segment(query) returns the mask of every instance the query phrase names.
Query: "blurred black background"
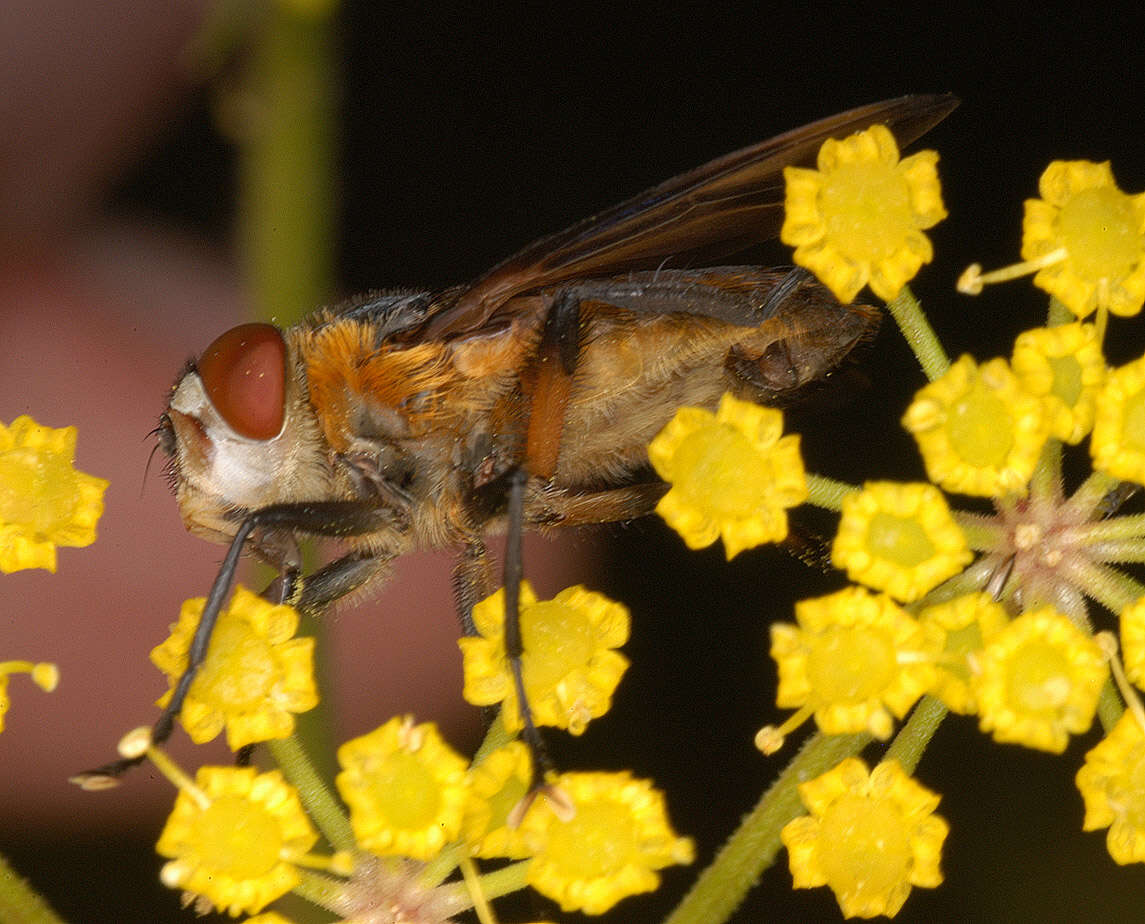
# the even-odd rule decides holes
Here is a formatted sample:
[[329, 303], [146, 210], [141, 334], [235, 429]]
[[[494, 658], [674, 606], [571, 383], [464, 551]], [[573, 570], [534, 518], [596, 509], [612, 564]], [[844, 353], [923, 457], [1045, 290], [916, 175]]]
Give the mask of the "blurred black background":
[[[995, 267], [1018, 258], [1022, 202], [1052, 158], [1110, 159], [1122, 189], [1145, 190], [1145, 93], [1139, 23], [1113, 23], [1100, 5], [1074, 8], [1065, 21], [958, 7], [892, 7], [835, 14], [820, 6], [678, 4], [551, 8], [349, 3], [340, 33], [344, 69], [341, 180], [344, 198], [339, 251], [341, 294], [397, 284], [441, 286], [471, 278], [520, 246], [707, 159], [851, 106], [912, 92], [955, 92], [963, 105], [922, 142], [937, 149], [949, 219], [930, 232], [938, 256], [913, 284], [952, 356], [969, 350], [981, 359], [1008, 354], [1013, 335], [1043, 318], [1046, 298], [1026, 283], [1012, 283], [972, 300], [955, 294], [952, 282], [969, 261]], [[586, 534], [586, 545], [604, 536], [600, 566], [585, 582], [629, 604], [634, 616], [630, 669], [613, 712], [578, 740], [552, 738], [560, 767], [629, 768], [665, 787], [676, 830], [695, 837], [702, 866], [785, 761], [762, 757], [750, 744], [757, 727], [776, 718], [766, 626], [790, 617], [792, 600], [840, 587], [840, 577], [815, 574], [775, 549], [754, 550], [726, 564], [720, 547], [693, 555], [656, 520]], [[992, 744], [968, 720], [950, 719], [916, 774], [943, 797], [940, 812], [951, 824], [939, 890], [914, 890], [899, 921], [1123, 921], [1140, 909], [1145, 893], [1143, 870], [1116, 868], [1104, 850], [1104, 833], [1081, 833], [1082, 807], [1071, 778], [1096, 736], [1083, 736], [1060, 758]], [[104, 204], [111, 210], [153, 210], [203, 235], [226, 240], [234, 222], [235, 159], [213, 124], [208, 93], [198, 90], [113, 185]], [[869, 383], [839, 406], [793, 413], [809, 469], [849, 480], [921, 477], [921, 467], [896, 421], [921, 376], [889, 324], [863, 361]], [[24, 867], [73, 921], [175, 921], [175, 901], [157, 885], [153, 830], [139, 830], [139, 844], [77, 845], [53, 859], [60, 878], [47, 882], [38, 862]], [[834, 920], [839, 914], [827, 889], [792, 894], [783, 854], [735, 920]], [[691, 872], [668, 871], [661, 894], [627, 901], [603, 921], [654, 921], [675, 903]], [[1109, 351], [1117, 362], [1140, 354], [1145, 338], [1141, 320], [1113, 321]], [[555, 915], [542, 904], [509, 920]], [[780, 264], [788, 259], [777, 245], [759, 258]], [[103, 892], [112, 876], [131, 896]], [[886, 426], [870, 427], [873, 411], [882, 413]]]

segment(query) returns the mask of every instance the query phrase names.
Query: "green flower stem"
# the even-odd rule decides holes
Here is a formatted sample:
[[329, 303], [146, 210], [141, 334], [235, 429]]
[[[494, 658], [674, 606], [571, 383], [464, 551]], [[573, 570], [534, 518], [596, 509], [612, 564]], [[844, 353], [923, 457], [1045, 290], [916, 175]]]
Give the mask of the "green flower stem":
[[1092, 543], [1113, 540], [1145, 539], [1145, 514], [1120, 516], [1082, 525], [1072, 530], [1072, 538], [1076, 537], [1077, 542]]
[[940, 700], [928, 695], [923, 698], [905, 723], [884, 755], [884, 760], [896, 760], [907, 774], [913, 774], [926, 748], [948, 712], [946, 707]]
[[1067, 560], [1061, 564], [1065, 575], [1071, 580], [1088, 596], [1096, 600], [1115, 614], [1145, 595], [1145, 586], [1119, 570], [1086, 561], [1073, 561]]
[[924, 599], [917, 604], [911, 605], [919, 608], [946, 602], [964, 594], [979, 591], [987, 584], [997, 568], [997, 558], [984, 557], [974, 562], [961, 573], [946, 581], [926, 595]]
[[490, 753], [514, 740], [517, 736], [506, 731], [502, 718], [502, 712], [499, 710], [493, 721], [489, 726], [484, 739], [471, 761], [471, 766], [477, 766], [485, 760]]
[[1097, 715], [1104, 731], [1108, 734], [1122, 717], [1125, 708], [1111, 679], [1107, 679], [1103, 686], [1098, 700]]
[[1139, 538], [1132, 541], [1094, 543], [1088, 546], [1087, 550], [1094, 559], [1110, 563], [1138, 563], [1145, 562], [1145, 539]]
[[317, 771], [296, 737], [292, 736], [285, 739], [277, 739], [266, 742], [270, 752], [286, 778], [298, 789], [301, 800], [309, 816], [330, 844], [337, 850], [355, 850], [355, 839], [347, 817], [325, 781]]
[[1062, 468], [1062, 444], [1060, 440], [1054, 439], [1049, 439], [1044, 446], [1032, 476], [1029, 489], [1030, 495], [1036, 497], [1060, 499]]
[[[490, 901], [507, 894], [518, 891], [526, 887], [529, 861], [522, 861], [480, 876], [479, 879], [484, 897]], [[444, 899], [442, 910], [443, 914], [453, 915], [472, 907], [473, 901], [464, 883], [456, 883], [440, 887], [439, 891]]]
[[727, 921], [762, 874], [774, 861], [781, 846], [780, 831], [786, 823], [804, 812], [797, 788], [799, 783], [819, 776], [847, 757], [855, 755], [871, 740], [869, 735], [845, 735], [827, 736], [817, 732], [803, 747], [743, 821], [670, 916], [665, 920], [665, 924], [716, 924]]
[[1101, 503], [1109, 492], [1120, 483], [1117, 479], [1103, 473], [1094, 471], [1066, 502], [1066, 511], [1070, 513], [1075, 512], [1080, 515], [1090, 515]]
[[251, 49], [244, 92], [256, 118], [246, 120], [240, 142], [240, 194], [242, 257], [257, 315], [282, 325], [292, 323], [306, 312], [327, 301], [334, 288], [337, 203], [337, 170], [336, 163], [338, 54], [333, 17], [337, 4], [331, 3], [322, 13], [292, 3], [272, 3], [266, 7], [266, 21]]
[[4, 857], [0, 854], [0, 920], [9, 924], [64, 924], [63, 919], [59, 917], [41, 896], [33, 890], [29, 883], [15, 872]]
[[345, 880], [334, 878], [327, 875], [303, 868], [297, 868], [301, 881], [291, 890], [294, 894], [312, 903], [337, 914], [344, 901], [345, 891]]
[[904, 286], [898, 295], [887, 305], [887, 309], [895, 320], [908, 344], [914, 353], [924, 373], [930, 382], [940, 378], [950, 366], [950, 361], [920, 305], [908, 286]]
[[438, 886], [448, 878], [459, 865], [459, 846], [445, 848], [427, 862], [421, 877], [422, 881], [432, 886]]
[[984, 551], [997, 548], [1001, 543], [1005, 532], [998, 522], [997, 518], [960, 511], [953, 511], [953, 516], [961, 529], [970, 548], [975, 551]]
[[859, 490], [857, 486], [816, 474], [807, 473], [808, 503], [835, 512], [840, 512], [843, 498], [848, 494]]
[[1048, 326], [1056, 326], [1071, 323], [1077, 319], [1073, 312], [1068, 308], [1056, 297], [1051, 297], [1049, 301], [1048, 320], [1047, 322]]

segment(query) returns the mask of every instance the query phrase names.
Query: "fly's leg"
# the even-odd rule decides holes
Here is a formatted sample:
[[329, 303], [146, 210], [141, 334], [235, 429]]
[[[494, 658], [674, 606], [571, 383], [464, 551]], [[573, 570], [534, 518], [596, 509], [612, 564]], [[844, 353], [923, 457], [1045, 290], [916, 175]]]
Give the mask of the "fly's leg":
[[556, 294], [546, 318], [537, 354], [525, 384], [529, 413], [522, 464], [507, 474], [508, 500], [507, 538], [504, 565], [506, 655], [510, 663], [523, 729], [523, 737], [533, 756], [534, 790], [553, 767], [535, 723], [525, 690], [522, 665], [523, 645], [520, 623], [520, 585], [523, 575], [522, 541], [525, 517], [525, 488], [531, 477], [549, 481], [556, 472], [564, 420], [580, 348], [580, 322], [579, 297], [563, 289]]
[[[151, 729], [151, 743], [160, 745], [170, 737], [193, 680], [204, 661], [215, 624], [233, 584], [244, 545], [256, 528], [276, 533], [300, 532], [316, 535], [345, 537], [370, 533], [384, 526], [393, 526], [400, 513], [389, 508], [365, 506], [360, 503], [334, 501], [268, 506], [252, 513], [239, 526], [209, 593], [188, 654], [188, 665], [175, 687], [171, 699]], [[279, 602], [288, 602], [305, 611], [316, 611], [363, 585], [385, 569], [386, 557], [365, 557], [352, 553], [329, 564], [305, 581], [301, 581], [294, 554], [286, 553], [280, 573], [263, 594]], [[71, 781], [86, 789], [101, 789], [115, 785], [118, 777], [144, 760], [145, 754], [137, 757], [123, 758], [73, 776]]]

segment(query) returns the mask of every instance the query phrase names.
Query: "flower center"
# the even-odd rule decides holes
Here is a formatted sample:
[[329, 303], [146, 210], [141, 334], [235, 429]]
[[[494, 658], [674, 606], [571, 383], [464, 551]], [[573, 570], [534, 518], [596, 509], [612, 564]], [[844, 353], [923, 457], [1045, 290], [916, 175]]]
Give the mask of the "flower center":
[[25, 524], [35, 531], [37, 537], [51, 535], [71, 519], [76, 503], [74, 473], [68, 461], [60, 455], [45, 453], [29, 449], [16, 448], [0, 454], [0, 522]]
[[554, 826], [550, 831], [550, 841], [547, 851], [552, 858], [558, 861], [568, 878], [590, 880], [611, 875], [626, 865], [637, 852], [638, 845], [631, 814], [625, 806], [608, 801], [598, 801], [585, 805], [578, 805], [575, 816], [567, 823]]
[[1062, 238], [1079, 275], [1087, 278], [1117, 280], [1129, 274], [1142, 256], [1142, 236], [1136, 229], [1131, 201], [1126, 195], [1111, 186], [1082, 190], [1071, 198], [1062, 208], [1059, 217], [1059, 227]]
[[1075, 406], [1082, 392], [1082, 367], [1076, 357], [1071, 355], [1058, 358], [1051, 357], [1048, 361], [1053, 375], [1053, 381], [1051, 393], [1060, 399], [1066, 406], [1071, 408]]
[[553, 600], [536, 602], [522, 613], [521, 622], [522, 637], [526, 652], [522, 661], [526, 685], [531, 690], [551, 690], [571, 670], [587, 663], [593, 654], [593, 632], [588, 620], [575, 609]]
[[1010, 669], [1007, 683], [1008, 699], [1015, 708], [1027, 712], [1059, 712], [1068, 702], [1070, 690], [1070, 676], [1068, 660], [1059, 649], [1049, 644], [1040, 642], [1029, 642], [1016, 652]]
[[242, 880], [254, 879], [265, 875], [279, 862], [283, 844], [280, 828], [271, 814], [261, 807], [240, 796], [226, 795], [215, 799], [197, 818], [193, 840], [204, 865], [223, 874]]
[[829, 884], [835, 893], [876, 895], [887, 893], [907, 877], [912, 859], [910, 844], [900, 813], [890, 805], [873, 801], [858, 795], [850, 794], [841, 797], [827, 811], [821, 821], [820, 840], [831, 848], [821, 852], [821, 860]]
[[845, 256], [878, 262], [891, 256], [901, 244], [903, 228], [913, 227], [914, 223], [906, 184], [893, 168], [881, 162], [843, 164], [826, 176], [820, 195], [820, 209], [825, 218], [829, 236]]
[[718, 517], [747, 516], [766, 506], [767, 496], [764, 480], [751, 475], [760, 469], [760, 452], [742, 433], [730, 426], [719, 426], [689, 435], [681, 442], [676, 455], [681, 477], [677, 486], [691, 504], [711, 511]]
[[913, 568], [937, 555], [934, 546], [926, 532], [917, 520], [880, 512], [873, 517], [868, 528], [867, 540], [869, 548], [878, 557], [891, 560], [905, 568]]
[[1005, 402], [982, 386], [977, 386], [950, 407], [947, 418], [947, 431], [952, 448], [968, 465], [978, 468], [1003, 466], [1013, 446], [1011, 416]]
[[210, 642], [208, 656], [194, 682], [195, 696], [218, 707], [232, 710], [258, 707], [266, 702], [276, 677], [276, 671], [271, 645], [266, 639], [258, 635], [242, 619], [224, 618], [219, 621]]
[[893, 642], [887, 633], [868, 627], [857, 628], [832, 626], [815, 637], [808, 653], [808, 675], [812, 686], [826, 702], [859, 702], [878, 696], [893, 680], [897, 667]]
[[395, 751], [370, 770], [368, 786], [373, 806], [395, 829], [418, 830], [433, 822], [439, 815], [441, 786], [418, 756], [404, 751]]

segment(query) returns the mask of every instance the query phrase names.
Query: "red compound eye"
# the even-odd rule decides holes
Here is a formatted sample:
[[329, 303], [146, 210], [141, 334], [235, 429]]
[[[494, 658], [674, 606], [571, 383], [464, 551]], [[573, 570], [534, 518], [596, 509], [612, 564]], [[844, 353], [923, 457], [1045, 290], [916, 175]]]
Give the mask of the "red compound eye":
[[271, 324], [252, 323], [238, 326], [221, 335], [206, 350], [197, 364], [198, 371], [207, 395], [214, 407], [235, 432], [248, 438], [266, 440], [276, 436], [282, 428], [285, 405], [285, 383], [286, 347], [280, 331]]

